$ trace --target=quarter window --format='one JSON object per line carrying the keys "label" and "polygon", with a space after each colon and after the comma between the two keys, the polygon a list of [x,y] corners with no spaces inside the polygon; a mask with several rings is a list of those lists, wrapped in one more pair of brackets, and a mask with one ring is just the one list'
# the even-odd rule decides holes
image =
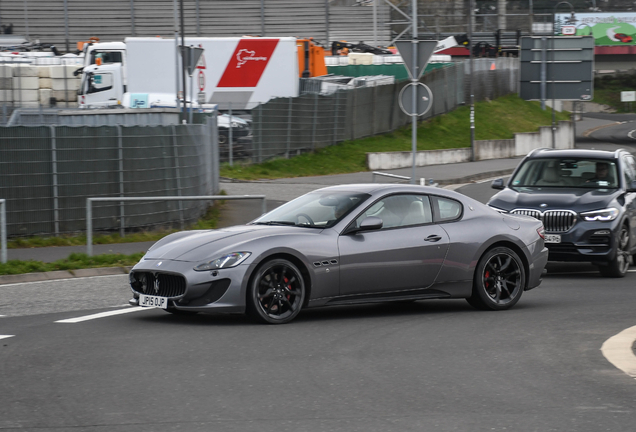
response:
{"label": "quarter window", "polygon": [[436,197],[432,197],[433,208],[436,222],[442,222],[456,220],[460,218],[463,212],[463,208],[462,204],[458,201],[448,198],[434,196]]}

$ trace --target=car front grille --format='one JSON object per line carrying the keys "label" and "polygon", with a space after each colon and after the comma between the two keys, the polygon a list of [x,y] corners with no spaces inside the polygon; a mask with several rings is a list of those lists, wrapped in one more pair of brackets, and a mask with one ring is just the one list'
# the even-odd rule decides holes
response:
{"label": "car front grille", "polygon": [[186,282],[184,277],[177,275],[161,273],[143,272],[136,272],[132,274],[131,284],[132,288],[139,293],[156,296],[165,297],[177,297],[183,295],[186,290]]}
{"label": "car front grille", "polygon": [[510,213],[525,215],[533,217],[542,221],[546,232],[555,233],[561,233],[569,231],[576,223],[577,219],[577,215],[574,211],[568,210],[548,210],[544,212],[532,209],[516,209]]}

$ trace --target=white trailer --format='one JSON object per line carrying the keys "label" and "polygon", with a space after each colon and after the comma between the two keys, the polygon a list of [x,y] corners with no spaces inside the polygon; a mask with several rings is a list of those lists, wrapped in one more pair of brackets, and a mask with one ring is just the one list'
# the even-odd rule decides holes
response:
{"label": "white trailer", "polygon": [[[203,48],[203,53],[191,76],[186,76],[186,87],[185,98],[188,103],[193,99],[195,108],[215,105],[220,109],[250,109],[275,97],[298,97],[299,79],[296,39],[291,37],[267,38],[185,38],[185,45]],[[183,100],[181,59],[175,39],[153,38],[126,38],[125,43],[112,46],[113,54],[109,54],[106,44],[95,43],[88,48],[79,96],[79,106],[85,108],[110,107],[120,105],[127,108],[177,107],[177,97]]]}

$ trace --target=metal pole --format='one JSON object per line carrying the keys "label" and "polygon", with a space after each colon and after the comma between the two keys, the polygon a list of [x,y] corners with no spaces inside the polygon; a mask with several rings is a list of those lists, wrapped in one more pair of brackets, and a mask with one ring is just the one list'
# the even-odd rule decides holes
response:
{"label": "metal pole", "polygon": [[[118,148],[119,170],[119,184],[120,196],[124,197],[124,173],[123,150],[123,136],[122,132],[121,125],[117,125],[118,137]],[[125,236],[125,210],[124,203],[120,201],[120,236],[123,237]]]}
{"label": "metal pole", "polygon": [[131,34],[132,36],[136,36],[135,29],[135,15],[134,0],[130,0],[131,20]]}
{"label": "metal pole", "polygon": [[56,143],[56,139],[55,126],[50,126],[51,134],[51,144],[52,166],[52,175],[53,197],[54,223],[54,231],[56,236],[60,235],[59,234],[59,204],[58,189],[57,166]]}
{"label": "metal pole", "polygon": [[327,45],[329,44],[329,40],[330,36],[329,27],[330,20],[329,11],[329,0],[325,0],[325,19],[326,37],[326,41]]}
{"label": "metal pole", "polygon": [[[67,0],[65,0],[64,3],[65,18],[66,38],[66,47],[67,53],[69,50],[68,26],[68,19]],[[27,0],[24,0],[24,7],[25,25],[26,39],[29,40],[29,36],[28,13],[28,9]]]}
{"label": "metal pole", "polygon": [[7,239],[6,216],[6,199],[0,199],[0,237],[1,257],[1,261],[3,264],[7,262]]}
{"label": "metal pole", "polygon": [[533,0],[529,0],[529,11],[530,27],[529,32],[532,37],[533,34],[533,24],[534,20],[533,11]]}
{"label": "metal pole", "polygon": [[[182,197],[182,191],[180,173],[180,169],[178,148],[178,144],[176,126],[172,124],[173,142],[174,161],[175,171],[175,176],[177,188],[177,195]],[[183,204],[180,200],[178,203],[180,224],[180,227],[183,231],[184,227]]]}
{"label": "metal pole", "polygon": [[552,147],[554,150],[556,143],[556,139],[555,110],[555,89],[554,84],[555,76],[554,78],[555,68],[555,29],[556,9],[560,3],[555,6],[553,14],[552,26],[551,45],[551,81],[552,103]]}
{"label": "metal pole", "polygon": [[232,112],[232,105],[230,101],[229,103],[229,119],[228,140],[229,156],[230,166],[233,166],[233,141]]}
{"label": "metal pole", "polygon": [[68,29],[68,0],[64,0],[64,36],[66,43],[66,51],[67,53],[71,51],[70,44],[69,46]]}
{"label": "metal pole", "polygon": [[264,0],[261,0],[261,36],[265,36],[265,16],[264,18],[265,13],[265,9]]}
{"label": "metal pole", "polygon": [[178,40],[179,36],[178,15],[177,0],[173,0],[174,24],[175,48],[175,77],[176,81],[175,85],[176,107],[177,109],[181,108],[179,94],[178,96],[179,88],[179,44]]}
{"label": "metal pole", "polygon": [[416,172],[417,137],[417,84],[419,75],[418,60],[418,36],[417,13],[417,0],[412,0],[412,45],[413,67],[412,88],[413,94],[411,111],[412,109],[412,173],[410,181],[411,184],[415,184]]}
{"label": "metal pole", "polygon": [[474,7],[474,0],[470,0],[469,5],[470,10],[469,13],[469,56],[470,78],[470,135],[471,157],[471,161],[475,161],[475,118],[474,95],[474,72],[473,43],[472,44],[473,36],[473,29]]}
{"label": "metal pole", "polygon": [[92,219],[92,198],[87,198],[86,203],[86,218],[87,230],[86,234],[87,238],[87,255],[92,257],[93,253],[93,248],[92,250],[93,241],[92,230],[93,232]]}
{"label": "metal pole", "polygon": [[285,157],[288,158],[290,157],[291,143],[292,118],[292,110],[293,98],[290,97],[288,100],[288,117],[287,122],[288,120],[287,129],[287,139],[286,152]]}
{"label": "metal pole", "polygon": [[182,89],[183,101],[182,120],[185,124],[186,120],[186,67],[187,63],[186,58],[185,42],[184,25],[184,0],[180,0],[180,16],[181,38],[181,54],[182,66],[181,70],[182,78]]}
{"label": "metal pole", "polygon": [[196,0],[196,32],[197,36],[200,36],[200,0]]}
{"label": "metal pole", "polygon": [[376,47],[378,46],[377,35],[377,1],[379,0],[373,0],[373,46]]}

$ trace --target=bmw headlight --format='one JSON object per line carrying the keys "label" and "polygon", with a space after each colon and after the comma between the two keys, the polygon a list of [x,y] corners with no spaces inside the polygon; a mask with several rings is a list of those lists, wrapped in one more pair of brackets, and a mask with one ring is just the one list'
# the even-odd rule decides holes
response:
{"label": "bmw headlight", "polygon": [[593,211],[582,213],[581,212],[581,216],[587,221],[611,221],[617,218],[619,214],[619,210],[615,208],[608,208],[606,209]]}
{"label": "bmw headlight", "polygon": [[234,252],[222,256],[207,262],[198,265],[193,269],[196,271],[204,271],[220,269],[224,268],[228,268],[237,266],[246,260],[251,254],[250,252]]}
{"label": "bmw headlight", "polygon": [[510,213],[506,210],[495,207],[491,205],[488,205],[488,207],[500,213],[505,214]]}

